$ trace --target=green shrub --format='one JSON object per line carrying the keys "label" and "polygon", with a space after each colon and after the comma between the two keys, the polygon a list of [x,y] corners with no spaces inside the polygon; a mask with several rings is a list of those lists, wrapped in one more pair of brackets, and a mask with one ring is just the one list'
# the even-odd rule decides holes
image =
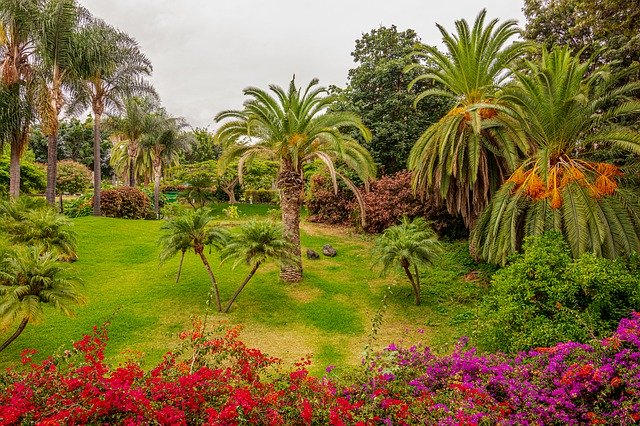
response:
{"label": "green shrub", "polygon": [[[20,190],[22,194],[42,193],[46,188],[46,174],[44,170],[36,164],[25,160],[23,160],[20,167]],[[9,190],[10,176],[10,169],[9,158],[0,158],[0,195],[8,194]]]}
{"label": "green shrub", "polygon": [[120,218],[139,219],[149,217],[151,213],[151,204],[149,198],[140,190],[136,188],[126,187],[113,188],[101,192],[101,208],[103,216]]}
{"label": "green shrub", "polygon": [[72,194],[79,194],[85,192],[91,185],[92,181],[91,171],[84,165],[71,160],[58,161],[58,169],[56,183],[57,191],[61,193]]}
{"label": "green shrub", "polygon": [[85,194],[73,200],[64,202],[64,214],[69,217],[73,218],[89,216],[93,213],[93,196],[90,194]]}
{"label": "green shrub", "polygon": [[608,260],[587,254],[573,261],[569,249],[561,234],[550,232],[541,236],[525,239],[523,254],[515,256],[510,265],[500,270],[494,275],[490,294],[484,299],[480,312],[481,332],[479,338],[480,344],[488,349],[497,349],[513,352],[534,347],[547,347],[566,340],[583,342],[602,337],[614,330],[620,319],[640,308],[640,276],[633,274],[623,260]]}
{"label": "green shrub", "polygon": [[261,189],[245,189],[244,194],[245,199],[254,203],[269,204],[279,204],[279,194],[277,190]]}

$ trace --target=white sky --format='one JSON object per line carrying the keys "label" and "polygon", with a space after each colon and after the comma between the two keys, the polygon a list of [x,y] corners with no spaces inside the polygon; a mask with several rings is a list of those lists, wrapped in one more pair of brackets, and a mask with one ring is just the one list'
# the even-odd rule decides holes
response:
{"label": "white sky", "polygon": [[267,87],[272,83],[286,86],[294,73],[299,85],[306,85],[311,78],[318,77],[322,86],[346,84],[348,70],[355,66],[350,54],[357,38],[375,28],[395,24],[399,30],[414,29],[424,43],[440,45],[440,35],[434,23],[440,23],[451,32],[454,28],[454,21],[463,18],[471,22],[483,6],[488,12],[488,18],[515,19],[524,24],[521,0],[447,1],[419,0],[297,0],[226,0],[78,0],[92,13],[137,39],[143,52],[151,59],[154,69],[152,81],[170,114],[184,117],[194,126],[214,128],[213,117],[222,110],[241,108],[243,100],[242,89],[249,86]]}

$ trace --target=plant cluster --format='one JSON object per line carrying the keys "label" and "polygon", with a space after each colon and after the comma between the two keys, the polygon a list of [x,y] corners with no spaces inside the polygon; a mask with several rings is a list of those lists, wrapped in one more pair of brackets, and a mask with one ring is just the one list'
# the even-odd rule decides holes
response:
{"label": "plant cluster", "polygon": [[30,361],[34,351],[24,350],[22,362],[29,365],[23,370],[9,370],[0,379],[0,418],[4,424],[27,423],[108,424],[144,424],[181,425],[202,423],[232,425],[247,424],[294,425],[453,424],[632,424],[640,420],[640,313],[623,320],[612,336],[589,345],[570,342],[533,350],[511,357],[501,354],[480,356],[462,340],[451,355],[437,357],[426,347],[390,345],[371,359],[364,370],[349,377],[336,378],[329,371],[329,377],[316,378],[308,374],[309,360],[303,360],[288,368],[256,349],[249,348],[239,340],[239,328],[228,329],[222,336],[206,333],[202,323],[196,322],[192,331],[181,333],[182,347],[166,355],[156,367],[145,373],[138,361],[132,359],[115,368],[104,362],[104,351],[108,339],[106,327],[96,328],[59,357],[50,357],[38,364]]}
{"label": "plant cluster", "polygon": [[109,217],[135,219],[140,219],[148,217],[151,211],[151,206],[149,198],[139,189],[131,187],[117,187],[119,188],[108,189],[101,192],[101,207],[103,215]]}
{"label": "plant cluster", "polygon": [[87,167],[80,163],[70,160],[64,160],[59,162],[58,163],[58,171],[56,183],[56,188],[59,193],[74,194],[83,194],[91,185],[91,173]]}

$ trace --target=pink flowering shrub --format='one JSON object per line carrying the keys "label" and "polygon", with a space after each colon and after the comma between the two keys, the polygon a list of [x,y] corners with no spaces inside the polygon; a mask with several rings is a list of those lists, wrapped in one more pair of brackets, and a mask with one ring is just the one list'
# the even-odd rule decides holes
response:
{"label": "pink flowering shrub", "polygon": [[73,349],[60,358],[49,358],[38,364],[30,362],[33,351],[23,352],[24,370],[9,370],[0,377],[0,424],[149,424],[172,425],[199,424],[226,425],[258,424],[263,425],[316,425],[504,424],[633,424],[640,421],[640,313],[622,321],[611,337],[589,345],[568,342],[547,348],[537,348],[513,357],[500,354],[480,356],[461,341],[450,356],[435,356],[428,348],[413,346],[407,348],[391,345],[376,356],[359,372],[344,378],[314,378],[307,373],[308,360],[303,360],[291,368],[284,368],[280,362],[244,345],[238,338],[239,328],[228,329],[220,336],[202,333],[202,324],[195,324],[194,331],[181,334],[182,346],[150,371],[143,371],[137,361],[129,361],[117,367],[106,365],[103,356],[107,338],[106,328],[95,328],[92,334],[75,343]]}

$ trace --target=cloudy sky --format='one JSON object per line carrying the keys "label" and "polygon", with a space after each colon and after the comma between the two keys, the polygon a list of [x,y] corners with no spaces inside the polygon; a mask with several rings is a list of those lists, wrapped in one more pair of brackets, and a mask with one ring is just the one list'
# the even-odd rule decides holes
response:
{"label": "cloudy sky", "polygon": [[215,128],[213,118],[220,110],[241,108],[243,100],[242,89],[249,85],[266,88],[271,83],[286,85],[293,74],[302,85],[317,76],[322,86],[345,85],[348,70],[354,66],[350,53],[357,38],[375,28],[394,24],[401,30],[413,28],[425,43],[440,44],[440,35],[435,26],[436,21],[452,31],[455,20],[464,18],[471,22],[483,6],[487,9],[489,18],[514,19],[523,24],[522,2],[518,0],[485,0],[481,2],[470,0],[315,0],[226,0],[78,0],[93,13],[136,38],[154,66],[153,83],[160,94],[164,105],[171,114],[184,117],[194,126]]}

